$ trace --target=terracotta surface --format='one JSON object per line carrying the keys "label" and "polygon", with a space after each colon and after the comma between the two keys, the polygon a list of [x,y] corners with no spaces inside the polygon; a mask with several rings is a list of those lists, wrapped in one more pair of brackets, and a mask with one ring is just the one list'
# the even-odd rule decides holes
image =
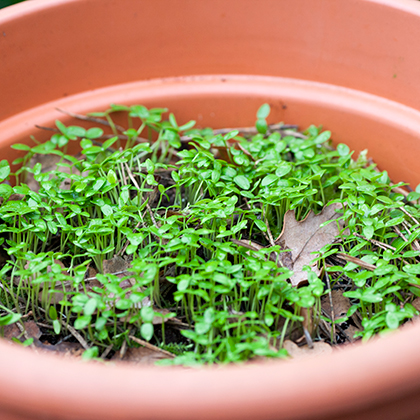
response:
{"label": "terracotta surface", "polygon": [[[420,2],[412,0],[348,0],[341,2],[330,0],[275,0],[271,1],[195,0],[33,0],[0,11],[0,139],[2,158],[14,158],[8,147],[14,141],[28,142],[30,133],[45,139],[45,133],[35,129],[33,124],[50,125],[61,115],[55,108],[84,112],[103,109],[111,102],[169,107],[181,121],[194,118],[203,126],[240,126],[253,124],[257,107],[266,100],[272,105],[272,120],[305,125],[320,124],[332,131],[335,142],[346,142],[357,150],[368,148],[380,167],[388,169],[393,179],[419,183],[418,157],[420,153]],[[420,417],[420,323],[381,339],[310,360],[194,370],[105,366],[81,363],[40,355],[0,342],[0,419],[302,419],[416,419]]]}

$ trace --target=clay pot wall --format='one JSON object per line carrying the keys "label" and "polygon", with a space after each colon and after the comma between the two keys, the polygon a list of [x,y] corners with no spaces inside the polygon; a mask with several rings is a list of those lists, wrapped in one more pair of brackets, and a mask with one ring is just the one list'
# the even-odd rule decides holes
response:
{"label": "clay pot wall", "polygon": [[[80,113],[104,109],[110,102],[169,107],[181,121],[195,118],[201,126],[225,127],[253,125],[258,106],[268,101],[273,109],[270,119],[307,126],[312,123],[331,130],[335,141],[347,143],[356,150],[368,149],[381,169],[387,168],[394,181],[420,182],[418,159],[420,152],[420,2],[412,0],[348,0],[340,2],[329,0],[214,0],[210,2],[203,0],[38,0],[23,3],[0,11],[0,147],[3,157],[13,159],[18,155],[8,147],[16,141],[29,143],[29,134],[43,140],[46,134],[34,128],[35,124],[51,126],[56,118],[66,119],[56,108]],[[105,366],[80,363],[34,353],[0,342],[0,415],[6,419],[138,419],[418,419],[418,399],[420,395],[420,325],[414,324],[384,338],[309,360],[194,370]]]}

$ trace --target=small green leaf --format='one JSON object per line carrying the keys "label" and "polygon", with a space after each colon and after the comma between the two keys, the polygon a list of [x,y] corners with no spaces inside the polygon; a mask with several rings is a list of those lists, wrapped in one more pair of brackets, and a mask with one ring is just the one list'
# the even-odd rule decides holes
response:
{"label": "small green leaf", "polygon": [[235,137],[239,134],[239,131],[237,130],[233,130],[223,136],[223,139],[227,141]]}
{"label": "small green leaf", "polygon": [[248,190],[250,187],[250,183],[248,179],[248,178],[243,175],[238,175],[234,177],[233,180],[239,187],[245,190]]}
{"label": "small green leaf", "polygon": [[286,162],[281,162],[278,166],[275,173],[277,177],[281,178],[282,177],[291,171],[292,167],[292,166],[290,163]]}
{"label": "small green leaf", "polygon": [[374,234],[374,230],[373,226],[367,226],[363,227],[363,232],[364,236],[368,239],[370,239],[372,238]]}
{"label": "small green leaf", "polygon": [[18,321],[21,317],[21,314],[11,313],[1,317],[0,318],[0,326],[3,326],[10,325]]}
{"label": "small green leaf", "polygon": [[340,144],[337,145],[337,152],[338,152],[340,156],[344,157],[349,155],[350,151],[349,147],[345,144],[340,143]]}
{"label": "small green leaf", "polygon": [[152,307],[143,307],[140,312],[142,320],[147,323],[148,322],[152,322],[154,317],[154,311]]}
{"label": "small green leaf", "polygon": [[147,341],[151,341],[150,340],[153,336],[154,332],[154,328],[152,324],[150,323],[143,323],[141,326],[140,332],[142,337]]}
{"label": "small green leaf", "polygon": [[395,312],[387,312],[385,319],[387,326],[391,329],[395,329],[399,327],[399,319],[400,321],[398,314]]}
{"label": "small green leaf", "polygon": [[265,187],[273,183],[278,180],[278,176],[275,174],[268,174],[262,179],[261,186]]}
{"label": "small green leaf", "polygon": [[321,144],[329,140],[331,136],[331,132],[329,131],[324,131],[315,138],[314,141],[315,144]]}
{"label": "small green leaf", "polygon": [[84,307],[84,314],[87,315],[91,315],[96,311],[97,305],[97,300],[93,298],[90,298],[86,303]]}
{"label": "small green leaf", "polygon": [[89,139],[94,139],[102,136],[104,132],[103,131],[102,129],[95,127],[88,129],[85,136]]}
{"label": "small green leaf", "polygon": [[264,319],[265,323],[269,328],[274,322],[274,318],[272,314],[270,313],[266,313]]}
{"label": "small green leaf", "polygon": [[263,223],[265,222],[259,219],[257,219],[256,218],[255,223],[259,229],[263,232],[266,232],[267,231],[267,227],[265,223]]}
{"label": "small green leaf", "polygon": [[56,335],[59,335],[61,331],[61,323],[57,320],[53,320],[53,328]]}
{"label": "small green leaf", "polygon": [[82,355],[82,360],[83,360],[87,361],[95,358],[98,357],[99,351],[99,350],[97,346],[94,346],[84,351]]}
{"label": "small green leaf", "polygon": [[266,103],[262,105],[261,106],[257,112],[257,118],[259,119],[263,119],[267,118],[270,113],[270,105]]}
{"label": "small green leaf", "polygon": [[0,161],[0,182],[4,181],[9,175],[10,173],[10,167],[8,161],[4,159]]}
{"label": "small green leaf", "polygon": [[19,144],[15,144],[10,147],[16,150],[29,151],[31,150],[30,146],[26,145],[27,144],[23,144],[17,143]]}
{"label": "small green leaf", "polygon": [[262,134],[265,134],[267,131],[267,127],[268,129],[267,123],[265,119],[258,119],[256,122],[256,127],[258,132]]}
{"label": "small green leaf", "polygon": [[111,184],[115,184],[117,182],[117,178],[116,174],[114,170],[110,169],[108,172],[107,177],[107,181]]}
{"label": "small green leaf", "polygon": [[195,325],[195,330],[197,334],[201,335],[206,333],[210,330],[211,326],[211,324],[206,322],[197,322]]}
{"label": "small green leaf", "polygon": [[83,315],[85,316],[80,316],[75,320],[74,324],[74,328],[78,329],[79,330],[86,328],[90,323],[91,321],[91,316],[89,315]]}
{"label": "small green leaf", "polygon": [[31,337],[27,339],[21,344],[25,347],[28,347],[32,345],[34,341],[34,339],[35,338]]}
{"label": "small green leaf", "polygon": [[57,312],[55,307],[54,306],[50,306],[49,311],[49,316],[51,320],[57,320]]}
{"label": "small green leaf", "polygon": [[113,214],[113,210],[111,206],[107,204],[105,204],[105,205],[101,207],[101,209],[103,213],[105,216],[109,216]]}

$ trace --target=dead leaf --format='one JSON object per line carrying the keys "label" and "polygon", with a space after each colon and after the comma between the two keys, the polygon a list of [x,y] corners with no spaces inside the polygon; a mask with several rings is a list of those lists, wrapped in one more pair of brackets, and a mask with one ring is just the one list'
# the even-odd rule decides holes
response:
{"label": "dead leaf", "polygon": [[[23,335],[21,330],[17,327],[16,323],[4,326],[4,338],[10,340],[13,338],[19,338],[20,336],[20,341],[24,342],[25,338]],[[39,328],[34,321],[28,321],[23,323],[23,326],[28,336],[35,339],[39,339],[41,337],[42,333]]]}
{"label": "dead leaf", "polygon": [[[41,173],[49,172],[55,170],[60,170],[60,172],[68,174],[72,173],[73,174],[80,175],[80,171],[75,168],[71,168],[67,166],[58,165],[60,162],[71,165],[70,161],[63,159],[59,156],[54,154],[35,154],[31,159],[28,166],[32,168],[39,162],[42,166]],[[25,182],[32,191],[39,192],[39,183],[35,179],[33,174],[28,172],[26,176]],[[70,188],[71,180],[68,178],[63,181],[60,185],[60,188],[68,190]]]}
{"label": "dead leaf", "polygon": [[106,273],[112,274],[116,273],[117,276],[126,275],[127,275],[126,271],[127,271],[130,265],[125,259],[119,256],[115,255],[114,257],[108,260],[104,260],[103,263],[103,270],[104,274],[108,274]]}
{"label": "dead leaf", "polygon": [[[265,248],[265,247],[250,240],[240,239],[242,240],[231,239],[231,242],[243,247],[249,249],[253,251],[260,251],[260,250]],[[272,261],[276,262],[277,258],[276,253],[272,252],[269,257]]]}
{"label": "dead leaf", "polygon": [[[331,294],[333,306],[334,316],[334,321],[335,321],[346,316],[349,309],[350,309],[351,305],[349,298],[343,296],[343,290],[332,290]],[[331,311],[330,298],[328,294],[322,297],[321,302],[321,306],[329,318],[331,319]],[[338,324],[342,323],[343,322],[338,322]]]}
{"label": "dead leaf", "polygon": [[417,311],[420,311],[420,297],[418,297],[414,299],[411,303]]}
{"label": "dead leaf", "polygon": [[13,324],[4,326],[4,338],[8,340],[12,340],[12,338],[17,338],[22,335],[21,331],[19,329],[16,325],[15,323]]}
{"label": "dead leaf", "polygon": [[[104,274],[113,274],[121,279],[130,275],[129,270],[130,266],[130,262],[129,262],[120,256],[116,255],[108,260],[103,260],[103,270]],[[119,285],[123,290],[127,289],[135,285],[136,283],[134,278],[129,278],[120,281]],[[151,302],[149,297],[145,297],[142,301],[135,304],[134,307],[139,309],[143,307],[150,306]],[[127,291],[126,297],[127,299],[131,295],[131,291]],[[142,288],[138,286],[138,291],[142,292]],[[114,297],[114,293],[110,293],[109,297]],[[129,318],[122,318],[122,320],[126,319],[128,321]],[[121,298],[117,297],[116,302]],[[107,308],[110,308],[109,304]]]}
{"label": "dead leaf", "polygon": [[[160,316],[154,316],[152,323],[154,325],[158,325],[169,320],[174,319],[172,318],[164,318]],[[160,313],[163,315],[167,315],[172,312],[167,309],[162,309],[154,307],[153,309],[155,313],[156,312]]]}
{"label": "dead leaf", "polygon": [[[295,272],[290,279],[292,285],[297,287],[302,283],[307,282],[307,273],[301,269],[305,266],[312,266],[313,271],[319,276],[320,270],[311,263],[315,256],[311,252],[317,252],[324,246],[330,243],[334,242],[335,237],[340,233],[336,223],[332,222],[321,228],[320,225],[327,221],[336,219],[341,215],[335,211],[342,208],[340,203],[335,203],[324,208],[322,212],[316,215],[311,211],[303,221],[296,221],[293,211],[290,210],[285,214],[282,232],[275,242],[281,245],[284,250],[291,250],[280,253],[280,258],[284,266]],[[339,222],[341,228],[343,222]]]}
{"label": "dead leaf", "polygon": [[362,330],[352,325],[351,325],[346,329],[344,331],[345,333],[349,339],[351,343],[361,339],[361,337],[354,338],[354,334],[361,331]]}
{"label": "dead leaf", "polygon": [[118,351],[111,359],[115,361],[120,361],[120,360],[133,363],[145,365],[154,365],[156,361],[169,358],[166,355],[158,351],[144,347],[137,348],[128,348],[123,358],[121,359]]}
{"label": "dead leaf", "polygon": [[286,349],[290,357],[296,359],[296,358],[311,357],[317,356],[321,354],[327,354],[332,353],[333,349],[330,345],[322,341],[318,341],[313,343],[313,348],[311,349],[306,345],[299,347],[293,342],[287,339],[283,344],[283,348]]}

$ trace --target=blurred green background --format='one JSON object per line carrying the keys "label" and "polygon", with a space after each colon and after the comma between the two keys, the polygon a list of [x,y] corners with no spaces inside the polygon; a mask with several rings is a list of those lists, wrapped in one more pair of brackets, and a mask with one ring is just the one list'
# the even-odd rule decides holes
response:
{"label": "blurred green background", "polygon": [[0,9],[14,4],[19,3],[25,0],[0,0]]}

